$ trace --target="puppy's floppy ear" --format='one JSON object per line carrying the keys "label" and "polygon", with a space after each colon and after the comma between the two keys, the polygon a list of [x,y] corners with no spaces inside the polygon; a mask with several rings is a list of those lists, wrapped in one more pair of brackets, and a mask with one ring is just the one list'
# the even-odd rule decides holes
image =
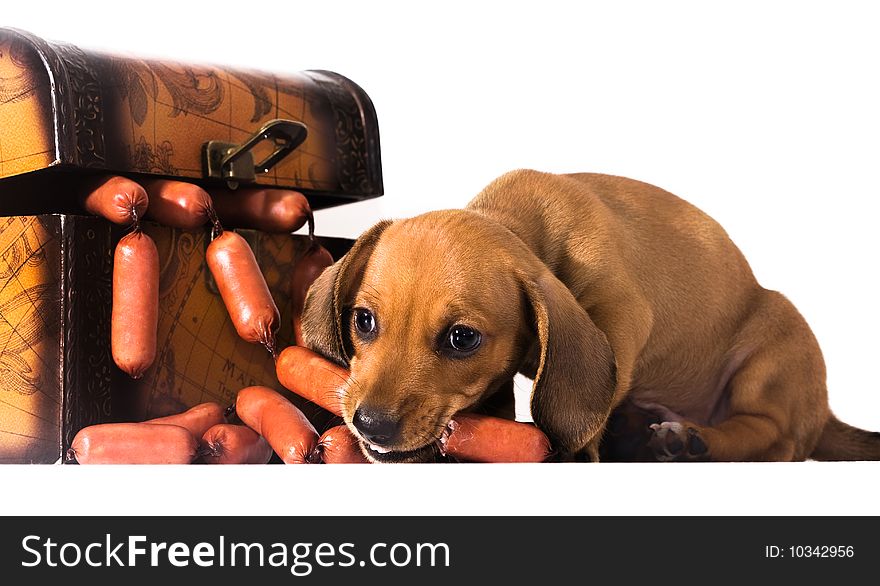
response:
{"label": "puppy's floppy ear", "polygon": [[566,286],[546,269],[536,277],[521,275],[524,290],[532,309],[540,345],[540,351],[531,401],[531,410],[534,421],[550,438],[555,445],[572,454],[583,449],[601,428],[610,412],[617,377],[615,358],[605,335],[593,322]]}
{"label": "puppy's floppy ear", "polygon": [[351,348],[345,313],[347,304],[351,301],[361,281],[365,267],[382,233],[393,222],[386,220],[376,224],[360,236],[349,251],[340,259],[321,274],[310,287],[304,304],[302,320],[302,333],[304,341],[309,348],[343,366],[349,366]]}

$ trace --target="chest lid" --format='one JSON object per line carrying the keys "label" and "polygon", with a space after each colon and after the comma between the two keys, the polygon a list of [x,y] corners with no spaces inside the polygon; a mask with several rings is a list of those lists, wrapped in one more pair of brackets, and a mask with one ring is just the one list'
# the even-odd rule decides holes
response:
{"label": "chest lid", "polygon": [[371,100],[361,88],[343,76],[329,71],[308,71],[278,75],[270,73],[124,57],[81,50],[73,45],[46,41],[22,31],[0,27],[0,179],[49,168],[104,170],[116,173],[143,173],[208,182],[251,183],[297,189],[308,194],[333,196],[339,202],[380,196],[383,191],[377,118]]}

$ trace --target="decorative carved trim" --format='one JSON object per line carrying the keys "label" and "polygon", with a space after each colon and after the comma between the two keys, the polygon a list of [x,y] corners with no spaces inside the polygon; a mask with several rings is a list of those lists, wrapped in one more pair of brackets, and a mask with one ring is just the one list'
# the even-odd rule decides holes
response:
{"label": "decorative carved trim", "polygon": [[102,168],[106,166],[101,83],[89,56],[77,47],[66,44],[55,44],[55,49],[63,60],[65,64],[73,105],[73,120],[76,137],[76,149],[78,161],[81,166],[89,168]]}
{"label": "decorative carved trim", "polygon": [[109,223],[95,217],[62,216],[62,303],[64,304],[62,334],[63,391],[62,454],[66,451],[76,433],[85,426],[108,420],[111,414],[111,399],[110,390],[112,357],[110,349],[111,271],[111,236]]}
{"label": "decorative carved trim", "polygon": [[361,87],[349,79],[334,72],[327,72],[330,77],[336,79],[340,85],[348,91],[358,114],[355,119],[359,121],[364,135],[362,158],[364,158],[367,177],[365,189],[362,193],[368,195],[381,195],[384,190],[382,175],[378,121],[376,111],[371,99]]}
{"label": "decorative carved trim", "polygon": [[[368,99],[366,104],[359,103],[355,96],[364,92],[341,75],[325,71],[308,71],[304,73],[325,92],[334,115],[334,125],[336,140],[337,174],[342,191],[361,194],[372,194],[383,193],[379,158],[367,161],[367,149],[373,147],[378,154],[378,131],[375,122],[375,113]],[[371,118],[371,132],[369,137],[364,122],[366,116]],[[369,106],[369,111],[362,111],[362,106]]]}

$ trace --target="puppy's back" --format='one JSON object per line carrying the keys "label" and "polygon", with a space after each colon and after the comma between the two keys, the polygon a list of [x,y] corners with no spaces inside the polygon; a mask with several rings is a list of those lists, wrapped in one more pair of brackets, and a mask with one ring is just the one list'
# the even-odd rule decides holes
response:
{"label": "puppy's back", "polygon": [[498,177],[467,206],[492,217],[509,227],[551,267],[557,267],[573,261],[588,265],[600,265],[604,262],[624,263],[625,267],[611,266],[614,271],[624,270],[653,289],[676,290],[682,285],[693,289],[694,279],[718,284],[729,289],[752,289],[757,285],[746,260],[721,226],[712,218],[688,202],[658,187],[629,178],[591,173],[559,175],[529,170],[517,170]]}
{"label": "puppy's back", "polygon": [[650,309],[651,337],[640,358],[644,364],[692,347],[717,347],[719,356],[704,356],[707,371],[711,371],[751,308],[761,289],[741,252],[718,223],[691,204],[655,186],[627,178],[590,173],[558,175],[520,169],[498,178],[468,205],[506,225],[536,253],[588,308],[593,303],[614,303],[623,296],[643,298]]}

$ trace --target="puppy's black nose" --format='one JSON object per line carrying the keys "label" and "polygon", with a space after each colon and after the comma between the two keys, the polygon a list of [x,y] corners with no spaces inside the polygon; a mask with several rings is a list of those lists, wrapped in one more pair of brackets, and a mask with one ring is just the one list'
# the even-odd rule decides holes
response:
{"label": "puppy's black nose", "polygon": [[359,407],[355,412],[353,419],[353,423],[356,428],[367,441],[375,445],[383,446],[392,442],[396,437],[399,431],[400,420],[391,416],[386,412],[371,409],[363,407]]}

